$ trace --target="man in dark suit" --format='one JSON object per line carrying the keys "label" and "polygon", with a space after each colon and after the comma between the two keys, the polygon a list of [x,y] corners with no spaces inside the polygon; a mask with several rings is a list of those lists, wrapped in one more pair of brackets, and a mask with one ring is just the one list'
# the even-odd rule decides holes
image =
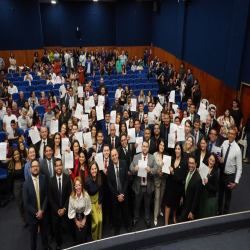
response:
{"label": "man in dark suit", "polygon": [[48,194],[47,185],[45,176],[39,174],[39,161],[35,158],[31,163],[30,172],[31,170],[31,176],[24,182],[23,189],[23,199],[26,216],[26,221],[29,225],[31,236],[31,250],[37,250],[37,235],[38,225],[40,225],[43,248],[46,249],[51,249],[48,244],[47,233],[47,216]]}
{"label": "man in dark suit", "polygon": [[100,79],[100,84],[96,90],[96,91],[98,94],[99,95],[103,94],[101,92],[101,88],[104,87],[105,88],[105,92],[104,95],[108,95],[108,90],[105,84],[104,85],[104,80],[102,76]]}
{"label": "man in dark suit", "polygon": [[190,119],[193,125],[195,123],[193,122],[197,119],[200,119],[200,116],[199,115],[195,113],[195,108],[196,108],[194,103],[191,103],[190,108],[190,114],[189,112]]}
{"label": "man in dark suit", "polygon": [[111,110],[112,111],[114,111],[115,109],[117,115],[119,112],[121,114],[123,113],[122,109],[123,110],[122,106],[119,105],[119,100],[117,96],[115,99],[115,103],[112,105]]}
{"label": "man in dark suit", "polygon": [[[130,166],[130,171],[134,176],[133,191],[134,189],[135,195],[135,203],[134,216],[132,226],[133,230],[134,229],[139,219],[139,214],[142,198],[144,198],[145,216],[145,221],[148,229],[149,228],[151,227],[150,220],[150,202],[152,193],[154,190],[154,175],[158,174],[158,169],[154,159],[154,156],[148,153],[149,149],[149,145],[148,141],[143,141],[142,146],[142,153],[135,155],[133,160]],[[142,177],[138,176],[139,165],[139,160],[143,162],[146,162],[147,167],[145,168],[146,172],[147,170],[146,177]]]}
{"label": "man in dark suit", "polygon": [[93,75],[93,63],[91,61],[89,56],[86,58],[88,58],[85,63],[84,72],[85,76],[87,77],[91,75]]}
{"label": "man in dark suit", "polygon": [[104,143],[103,142],[104,138],[103,133],[100,129],[97,133],[97,140],[96,151],[92,148],[91,147],[88,153],[87,152],[87,157],[88,161],[90,158],[90,161],[92,161],[96,153],[100,153],[103,152]]}
{"label": "man in dark suit", "polygon": [[68,69],[71,69],[69,70],[74,69],[75,71],[76,67],[76,62],[74,56],[73,58],[73,54],[71,51],[70,56],[68,59],[68,63],[67,66],[68,64]]}
{"label": "man in dark suit", "polygon": [[168,70],[169,68],[168,72],[167,81],[168,82],[171,80],[169,79],[173,79],[174,75],[174,72],[172,68],[173,65],[171,64],[169,64]]}
{"label": "man in dark suit", "polygon": [[144,123],[143,119],[144,113],[144,106],[143,102],[140,102],[139,105],[139,111],[135,113],[134,117],[136,118],[134,119],[138,119],[142,125]]}
{"label": "man in dark suit", "polygon": [[148,128],[146,128],[144,132],[144,139],[149,142],[149,154],[153,155],[156,151],[156,146],[155,142],[151,140],[151,130]]}
{"label": "man in dark suit", "polygon": [[110,134],[110,124],[111,126],[110,119],[110,114],[107,110],[107,112],[105,112],[105,117],[104,117],[105,119],[98,122],[99,126],[100,127],[102,132],[103,132],[104,138],[105,140]]}
{"label": "man in dark suit", "polygon": [[55,161],[54,168],[55,174],[49,181],[49,192],[48,190],[49,202],[50,204],[52,209],[51,210],[52,222],[54,231],[55,239],[57,244],[57,248],[55,249],[59,249],[61,248],[62,240],[60,232],[60,229],[62,218],[67,222],[69,228],[73,238],[73,242],[75,242],[75,239],[74,230],[72,226],[71,220],[68,219],[68,209],[69,199],[71,192],[71,182],[69,176],[65,174],[63,174],[62,169],[62,163],[61,159],[56,159]]}
{"label": "man in dark suit", "polygon": [[105,140],[105,144],[108,144],[109,145],[110,151],[115,148],[118,148],[120,145],[120,138],[114,134],[116,134],[116,129],[114,124],[111,124],[110,127],[110,134]]}
{"label": "man in dark suit", "polygon": [[109,60],[107,61],[112,61],[113,57],[113,52],[111,48],[110,47],[110,51],[107,58]]}
{"label": "man in dark suit", "polygon": [[85,48],[84,54],[86,59],[89,57],[89,53],[87,48]]}
{"label": "man in dark suit", "polygon": [[114,235],[118,235],[119,234],[119,230],[121,223],[119,218],[119,214],[120,210],[122,211],[122,215],[124,222],[124,224],[126,228],[128,233],[131,232],[129,220],[128,201],[128,191],[127,193],[129,179],[128,181],[128,170],[127,166],[126,161],[122,160],[118,160],[118,153],[116,149],[112,149],[111,154],[111,158],[113,163],[109,165],[107,178],[108,184],[111,194],[112,204],[113,208],[112,210],[114,214],[115,231]]}
{"label": "man in dark suit", "polygon": [[144,131],[147,127],[148,128],[151,130],[151,136],[153,134],[153,130],[154,126],[153,124],[148,124],[148,114],[146,113],[144,113],[143,118],[143,123],[141,125],[140,130]]}
{"label": "man in dark suit", "polygon": [[200,121],[199,119],[195,119],[194,122],[194,127],[191,131],[190,133],[194,138],[194,143],[196,148],[197,148],[197,144],[200,143],[201,140],[204,136],[200,130]]}
{"label": "man in dark suit", "polygon": [[218,137],[217,130],[213,128],[211,129],[210,130],[209,135],[209,139],[207,145],[207,149],[209,153],[211,153],[213,148],[213,146],[219,147],[220,145]]}
{"label": "man in dark suit", "polygon": [[[195,156],[189,156],[188,163],[189,170],[188,174],[186,178],[185,187],[181,200],[181,203],[183,203],[183,207],[182,212],[180,218],[180,222],[183,222],[189,220],[194,220],[197,216],[200,199],[200,197],[202,189],[202,181],[199,173],[196,168],[197,164]],[[184,204],[183,202],[184,199]]]}
{"label": "man in dark suit", "polygon": [[[74,134],[78,132],[78,124],[75,124],[75,122],[72,126],[72,132],[71,130],[72,135],[69,136],[69,141],[72,145],[73,139],[73,137],[76,135]],[[85,132],[89,132],[87,128],[86,131],[82,131]]]}
{"label": "man in dark suit", "polygon": [[86,100],[90,99],[88,98],[94,94],[90,92],[90,87],[89,83],[86,83],[85,86],[84,99]]}
{"label": "man in dark suit", "polygon": [[70,113],[73,106],[74,108],[76,104],[76,96],[74,96],[73,88],[71,86],[69,89],[69,96],[65,99],[65,103],[66,107],[69,109]]}
{"label": "man in dark suit", "polygon": [[206,123],[204,123],[203,122],[201,131],[207,140],[209,139],[209,136],[211,128],[211,118],[209,114],[206,118]]}
{"label": "man in dark suit", "polygon": [[211,118],[211,128],[213,128],[217,130],[218,123],[215,117],[216,109],[214,107],[210,107],[209,110],[209,114]]}
{"label": "man in dark suit", "polygon": [[154,127],[154,136],[151,137],[151,140],[155,142],[156,148],[157,153],[159,150],[159,145],[161,140],[162,140],[164,141],[165,140],[160,137],[160,128],[159,124],[155,124]]}

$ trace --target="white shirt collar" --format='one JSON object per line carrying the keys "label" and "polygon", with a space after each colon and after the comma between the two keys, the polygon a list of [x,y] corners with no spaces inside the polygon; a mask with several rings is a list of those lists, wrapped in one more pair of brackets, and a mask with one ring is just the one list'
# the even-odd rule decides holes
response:
{"label": "white shirt collar", "polygon": [[76,197],[77,201],[81,200],[83,198],[82,194],[82,192],[80,197],[79,199],[76,193]]}

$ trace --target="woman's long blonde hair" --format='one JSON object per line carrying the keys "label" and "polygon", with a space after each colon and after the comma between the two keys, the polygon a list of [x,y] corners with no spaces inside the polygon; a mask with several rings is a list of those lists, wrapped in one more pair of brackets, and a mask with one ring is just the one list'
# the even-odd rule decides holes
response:
{"label": "woman's long blonde hair", "polygon": [[86,192],[83,185],[83,181],[81,177],[77,176],[74,180],[73,185],[73,190],[71,194],[71,196],[74,200],[76,198],[76,194],[75,185],[77,181],[79,181],[82,187],[82,194],[84,198],[85,196],[85,194]]}
{"label": "woman's long blonde hair", "polygon": [[194,144],[194,140],[192,136],[188,136],[188,138],[186,140],[184,147],[183,148],[185,153],[187,150],[187,141],[190,137],[192,140],[192,145],[190,149],[190,153],[193,152],[194,148],[193,146]]}

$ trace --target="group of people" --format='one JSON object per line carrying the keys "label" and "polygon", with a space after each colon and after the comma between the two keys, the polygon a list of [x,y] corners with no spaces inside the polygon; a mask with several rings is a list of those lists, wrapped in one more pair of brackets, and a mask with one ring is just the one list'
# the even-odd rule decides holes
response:
{"label": "group of people", "polygon": [[[143,199],[145,227],[151,229],[151,205],[153,205],[153,218],[155,227],[160,216],[165,216],[165,225],[169,224],[171,210],[173,215],[173,223],[229,213],[232,192],[239,182],[242,171],[242,160],[241,151],[237,143],[237,130],[241,129],[243,115],[237,100],[233,100],[232,108],[226,110],[224,115],[215,119],[216,107],[209,108],[206,121],[202,121],[198,113],[200,102],[200,95],[198,81],[192,78],[190,69],[187,75],[183,63],[179,74],[174,73],[172,64],[161,63],[157,57],[151,64],[149,74],[155,73],[159,80],[159,95],[164,96],[164,103],[160,102],[159,97],[153,97],[149,92],[147,97],[141,98],[134,95],[133,90],[128,85],[124,91],[120,85],[116,92],[115,102],[109,111],[108,90],[102,77],[95,93],[91,89],[92,81],[81,83],[77,78],[67,83],[66,93],[61,93],[58,101],[51,90],[49,101],[43,100],[44,96],[38,99],[32,92],[30,101],[25,100],[22,92],[17,102],[21,112],[14,113],[10,103],[4,100],[0,101],[0,119],[4,119],[2,130],[6,132],[7,155],[5,161],[1,161],[0,167],[7,169],[9,186],[17,202],[24,228],[29,225],[31,236],[31,249],[36,249],[37,232],[41,233],[44,249],[50,249],[48,242],[55,238],[58,250],[62,244],[61,229],[62,218],[66,221],[74,244],[80,244],[86,242],[89,224],[92,240],[102,239],[102,231],[108,229],[104,225],[109,224],[110,229],[114,230],[114,235],[118,235],[123,222],[128,233],[135,229],[140,217],[142,200]],[[187,103],[187,108],[182,112],[169,101],[167,94],[173,90],[177,92],[183,91],[183,97]],[[39,130],[40,141],[34,143],[27,128],[31,131]],[[41,117],[35,108],[37,102],[46,107],[46,113]],[[131,99],[138,99],[137,112],[132,111]],[[99,96],[102,96],[103,120],[97,111],[100,106]],[[59,123],[57,131],[52,133],[52,124],[55,120]],[[67,165],[68,156],[73,153],[73,166]],[[83,86],[83,97],[78,97],[79,93],[76,86]],[[84,67],[85,77],[89,76],[88,60]],[[48,54],[44,54],[42,62],[49,65]],[[207,175],[202,177],[199,168],[208,169]],[[93,105],[85,106],[93,96]],[[181,89],[181,81],[186,84],[185,90]],[[166,167],[166,159],[169,155],[171,160]],[[187,89],[191,87],[191,95],[187,96]],[[128,61],[124,60],[121,65],[128,65]],[[221,148],[220,152],[216,154],[215,148]],[[91,139],[87,139],[86,133],[90,133]],[[82,119],[87,113],[88,121]],[[7,138],[13,131],[13,138]],[[58,60],[54,53],[53,61]],[[77,59],[82,63],[81,56]],[[149,112],[145,111],[146,104]],[[218,192],[218,204],[216,198]]]}

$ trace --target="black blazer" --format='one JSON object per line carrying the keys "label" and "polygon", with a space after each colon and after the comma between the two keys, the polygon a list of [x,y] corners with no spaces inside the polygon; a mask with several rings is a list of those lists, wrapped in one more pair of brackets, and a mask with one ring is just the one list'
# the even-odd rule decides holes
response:
{"label": "black blazer", "polygon": [[60,215],[58,215],[58,210],[64,208],[66,209],[66,212],[68,210],[69,198],[72,190],[71,185],[71,183],[69,175],[63,174],[62,177],[62,201],[63,207],[60,207],[59,204],[59,191],[56,176],[55,174],[49,181],[49,189],[48,194],[49,198],[49,202],[52,208],[51,212],[52,214],[52,218],[56,218]]}
{"label": "black blazer", "polygon": [[[157,139],[157,144],[156,151],[159,151],[159,145],[161,140],[164,141],[164,139],[160,137]],[[153,137],[151,137],[151,141],[154,141],[156,144],[156,139],[153,135]]]}
{"label": "black blazer", "polygon": [[214,118],[212,124],[211,123],[211,128],[213,128],[217,130],[218,124],[217,120]]}
{"label": "black blazer", "polygon": [[205,129],[205,122],[204,124],[203,122],[201,131],[204,136],[207,140],[209,140],[209,136],[211,128],[210,126],[208,132],[208,133],[206,136]]}
{"label": "black blazer", "polygon": [[216,198],[216,194],[218,191],[219,187],[219,183],[217,169],[213,168],[213,169],[210,174],[208,178],[208,183],[202,188],[206,188],[208,192],[208,198]]}
{"label": "black blazer", "polygon": [[[26,222],[29,224],[36,224],[37,222],[36,214],[38,211],[37,199],[36,194],[35,187],[32,179],[32,175],[24,182],[23,189],[23,200],[26,217]],[[48,193],[46,179],[45,175],[39,174],[39,188],[40,200],[41,210],[43,211],[44,215],[43,219],[47,218],[46,217],[46,211],[48,203]]]}
{"label": "black blazer", "polygon": [[130,151],[130,146],[128,143],[128,152],[126,156],[122,147],[123,146],[120,146],[117,148],[118,154],[119,159],[121,160],[125,160],[127,164],[127,166],[131,166],[130,165],[133,159],[133,155],[131,149]]}
{"label": "black blazer", "polygon": [[[111,152],[112,148],[111,136],[108,136],[105,140],[105,144],[108,144]],[[120,145],[120,138],[117,136],[115,136],[115,148],[118,148]]]}
{"label": "black blazer", "polygon": [[[47,163],[47,159],[46,158],[42,160],[40,164],[40,174],[41,174],[45,175],[47,184],[48,186],[49,184],[50,177],[49,172],[49,167]],[[52,171],[54,172],[53,176],[55,176],[55,172],[54,168],[55,164],[55,159],[56,158],[52,157],[53,166],[52,167]]]}
{"label": "black blazer", "polygon": [[[112,196],[111,197],[113,202],[119,204],[119,202],[117,196],[121,194],[119,192],[118,194],[117,187],[116,176],[115,172],[114,165],[112,162],[108,167],[108,172],[107,179],[109,188]],[[128,177],[128,170],[127,166],[126,161],[123,160],[119,160],[119,175],[120,181],[122,188],[122,194],[124,195],[124,199],[127,198],[127,192],[129,180]]]}
{"label": "black blazer", "polygon": [[[185,213],[188,217],[188,215],[190,212],[194,215],[197,214],[199,205],[200,197],[202,189],[202,181],[200,175],[196,169],[194,173],[195,174],[193,174],[186,191],[186,194],[185,191],[185,184],[184,187],[184,204],[183,213]],[[187,177],[186,175],[185,178]]]}
{"label": "black blazer", "polygon": [[[195,155],[197,164],[196,168],[199,168],[200,164],[201,150],[200,148],[199,148],[195,150]],[[207,149],[204,157],[204,158],[202,162],[207,165],[207,161],[210,153],[209,153]]]}
{"label": "black blazer", "polygon": [[[135,120],[136,119],[139,119],[140,121],[140,112],[136,112],[134,115]],[[142,120],[141,124],[143,124],[144,123],[143,118],[143,117],[142,115]],[[145,112],[143,112],[143,114],[144,116]]]}
{"label": "black blazer", "polygon": [[156,145],[155,140],[154,142],[151,138],[150,143],[149,150],[149,154],[153,154],[152,155],[156,152]]}
{"label": "black blazer", "polygon": [[[37,150],[37,152],[41,159],[43,156],[40,156],[40,153],[39,153],[42,140],[41,140],[35,144],[35,146]],[[49,138],[47,138],[47,145],[50,145],[52,148],[53,144],[53,139]]]}

